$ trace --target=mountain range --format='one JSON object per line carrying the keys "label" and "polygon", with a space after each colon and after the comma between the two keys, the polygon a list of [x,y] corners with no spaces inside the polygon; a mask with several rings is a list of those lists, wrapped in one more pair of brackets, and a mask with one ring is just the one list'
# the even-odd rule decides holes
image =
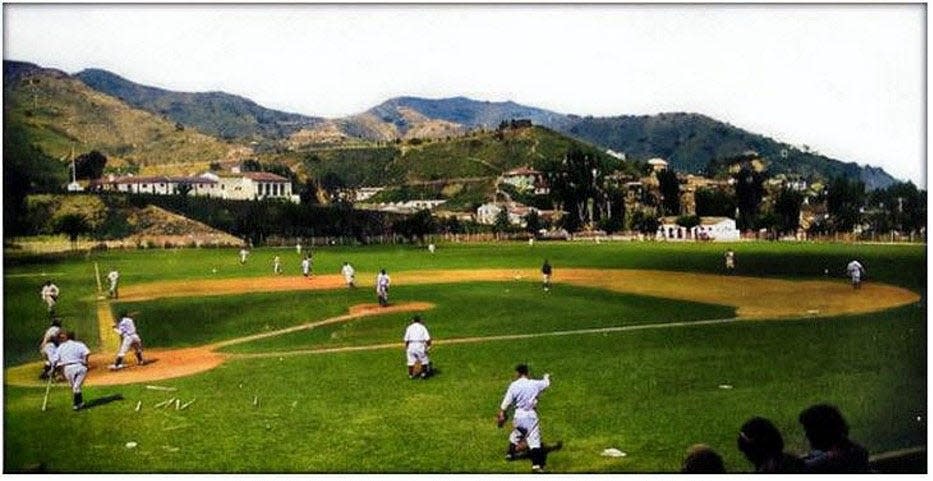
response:
{"label": "mountain range", "polygon": [[[839,176],[862,180],[869,189],[883,188],[898,181],[881,169],[838,160],[695,113],[665,113],[649,116],[582,117],[508,102],[489,102],[460,97],[437,99],[398,96],[357,115],[328,119],[267,109],[246,98],[221,92],[185,93],[141,85],[104,70],[88,69],[72,75],[22,62],[4,61],[4,110],[10,119],[28,124],[41,137],[57,133],[59,137],[84,139],[75,125],[89,122],[74,111],[68,123],[56,123],[55,116],[36,108],[30,113],[29,102],[36,103],[34,79],[49,78],[46,82],[70,85],[61,95],[109,97],[110,101],[92,100],[86,111],[99,116],[117,115],[113,105],[124,104],[122,111],[134,111],[149,117],[134,121],[154,125],[143,130],[160,133],[150,136],[163,143],[174,134],[192,135],[194,130],[227,149],[211,148],[209,153],[216,158],[247,155],[251,146],[260,145],[279,150],[300,151],[375,143],[432,139],[446,142],[470,132],[495,129],[504,120],[523,119],[597,147],[625,153],[630,160],[664,157],[678,171],[701,173],[716,162],[753,151],[768,161],[769,172],[799,175],[810,180],[826,180]],[[121,147],[109,155],[137,156],[145,147],[136,142],[119,141]],[[188,145],[193,141],[176,139],[175,144]],[[112,124],[126,115],[113,117]],[[168,124],[171,132],[163,132]]]}

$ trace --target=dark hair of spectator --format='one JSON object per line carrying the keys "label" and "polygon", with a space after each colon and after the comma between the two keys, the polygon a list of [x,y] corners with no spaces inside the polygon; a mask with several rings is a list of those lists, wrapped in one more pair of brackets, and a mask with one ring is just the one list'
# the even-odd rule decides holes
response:
{"label": "dark hair of spectator", "polygon": [[681,472],[695,474],[721,474],[726,472],[722,458],[708,446],[700,444],[692,446],[683,462]]}
{"label": "dark hair of spectator", "polygon": [[803,427],[812,448],[825,451],[848,438],[849,430],[848,425],[837,407],[827,404],[817,404],[806,409],[799,414],[799,421]]}
{"label": "dark hair of spectator", "polygon": [[782,455],[784,447],[782,435],[772,422],[764,418],[754,417],[743,424],[737,440],[738,448],[746,457],[750,461],[757,466],[768,459]]}

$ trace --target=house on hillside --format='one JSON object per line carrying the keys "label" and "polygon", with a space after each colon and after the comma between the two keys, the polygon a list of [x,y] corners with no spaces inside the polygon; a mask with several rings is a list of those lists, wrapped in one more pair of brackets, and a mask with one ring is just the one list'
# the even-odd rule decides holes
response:
{"label": "house on hillside", "polygon": [[[89,185],[89,190],[138,194],[169,195],[178,194],[181,186],[186,185],[192,187],[188,195],[204,195],[214,186],[215,181],[198,177],[145,176],[128,175],[123,177],[110,176],[105,179],[94,179]],[[195,192],[197,189],[201,194]]]}
{"label": "house on hillside", "polygon": [[659,158],[652,158],[647,161],[647,163],[651,168],[653,172],[657,172],[662,170],[666,170],[668,167],[668,162],[663,159]]}
{"label": "house on hillside", "polygon": [[496,218],[503,209],[507,209],[509,222],[513,226],[526,227],[526,222],[525,217],[532,211],[536,212],[541,220],[552,221],[559,217],[558,211],[550,210],[543,210],[530,206],[515,202],[509,203],[489,203],[481,205],[477,210],[476,217],[476,222],[480,224],[492,225],[495,224]]}
{"label": "house on hillside", "polygon": [[502,183],[514,186],[519,192],[532,192],[536,195],[546,195],[549,191],[546,180],[542,172],[526,167],[520,167],[507,171],[500,176],[499,183]]}
{"label": "house on hillside", "polygon": [[677,217],[665,217],[660,219],[660,223],[655,239],[662,240],[682,241],[697,240],[722,241],[736,241],[740,239],[740,233],[736,227],[735,220],[727,217],[701,217],[699,225],[689,228],[684,227],[677,224]]}

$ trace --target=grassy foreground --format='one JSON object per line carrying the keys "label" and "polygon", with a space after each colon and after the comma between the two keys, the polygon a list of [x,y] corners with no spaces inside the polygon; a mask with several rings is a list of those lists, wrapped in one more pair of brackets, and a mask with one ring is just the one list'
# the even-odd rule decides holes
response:
{"label": "grassy foreground", "polygon": [[[750,415],[763,415],[773,419],[784,432],[791,451],[805,449],[795,415],[812,402],[827,401],[839,404],[852,425],[852,436],[875,452],[923,443],[926,435],[925,358],[926,325],[921,309],[911,306],[880,314],[813,321],[747,322],[735,324],[438,347],[433,354],[443,372],[429,383],[405,379],[402,352],[391,350],[235,361],[205,374],[163,383],[179,389],[172,393],[150,391],[139,385],[86,389],[90,398],[120,393],[127,399],[73,415],[68,408],[68,393],[56,388],[49,413],[38,412],[43,390],[6,387],[5,471],[18,471],[42,466],[49,471],[244,472],[525,472],[528,465],[500,461],[505,433],[494,428],[493,415],[516,361],[528,361],[537,373],[552,372],[554,385],[541,399],[544,438],[565,440],[567,448],[551,456],[551,469],[556,472],[675,471],[687,446],[704,441],[723,453],[730,470],[749,469],[733,446],[737,427]],[[154,408],[154,404],[173,396],[196,402],[184,411]],[[599,457],[600,450],[614,446],[630,454],[620,460]],[[134,450],[123,445],[130,441],[139,443]],[[133,411],[137,401],[144,402],[140,412]]]}

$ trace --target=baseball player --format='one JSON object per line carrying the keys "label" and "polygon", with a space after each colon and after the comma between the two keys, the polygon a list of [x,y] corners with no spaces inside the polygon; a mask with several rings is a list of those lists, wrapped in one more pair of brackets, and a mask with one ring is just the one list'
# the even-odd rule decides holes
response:
{"label": "baseball player", "polygon": [[536,409],[539,394],[550,385],[549,374],[545,373],[542,380],[529,379],[529,367],[525,364],[518,364],[515,369],[517,379],[510,384],[500,406],[497,418],[498,427],[503,427],[507,419],[507,410],[514,405],[513,424],[513,429],[509,437],[509,445],[505,460],[512,460],[516,458],[522,445],[526,443],[529,450],[528,455],[532,463],[532,472],[542,472],[546,463],[546,452],[542,447],[539,420]]}
{"label": "baseball player", "polygon": [[436,247],[434,243],[430,243],[428,246],[428,249],[431,254],[435,253]]}
{"label": "baseball player", "polygon": [[734,273],[735,265],[735,253],[730,249],[725,252],[724,256],[725,268],[728,273]]}
{"label": "baseball player", "polygon": [[431,365],[428,355],[431,344],[431,337],[426,327],[422,323],[419,315],[415,315],[406,329],[403,339],[405,343],[409,379],[415,379],[415,363],[421,363],[420,379],[427,379],[432,373]]}
{"label": "baseball player", "polygon": [[552,274],[552,267],[547,260],[545,260],[541,270],[543,279],[543,288],[546,293],[550,290],[550,282]]}
{"label": "baseball player", "polygon": [[51,326],[46,330],[40,342],[40,352],[45,357],[45,361],[43,369],[39,376],[39,379],[48,379],[48,377],[54,375],[54,371],[52,368],[57,356],[57,350],[59,342],[59,335],[61,332],[61,321],[57,318],[53,318],[51,322]]}
{"label": "baseball player", "polygon": [[379,304],[382,308],[388,306],[388,294],[390,283],[390,278],[387,274],[385,269],[381,269],[376,279],[376,291]]}
{"label": "baseball player", "polygon": [[301,262],[301,269],[303,276],[307,278],[310,276],[311,262],[309,256],[306,255],[302,261]]}
{"label": "baseball player", "polygon": [[55,361],[53,362],[53,366],[61,366],[65,377],[71,386],[73,394],[73,410],[77,411],[83,408],[84,404],[81,388],[87,373],[88,359],[90,352],[85,344],[76,340],[73,332],[69,331],[61,331],[59,334],[59,344]]}
{"label": "baseball player", "polygon": [[47,308],[50,315],[54,314],[55,307],[60,293],[59,289],[51,280],[47,280],[42,287],[40,295],[43,300],[47,305]]}
{"label": "baseball player", "polygon": [[296,242],[296,252],[300,257],[301,253],[301,245],[300,240],[297,244]]}
{"label": "baseball player", "polygon": [[109,289],[109,293],[110,297],[114,299],[118,299],[118,290],[119,272],[115,269],[111,269],[111,271],[107,274],[107,278],[110,284]]}
{"label": "baseball player", "polygon": [[861,278],[866,273],[865,269],[859,261],[853,260],[847,264],[846,271],[850,277],[854,289],[860,289],[861,285]]}
{"label": "baseball player", "polygon": [[239,252],[239,262],[241,265],[245,265],[249,252],[244,246]]}
{"label": "baseball player", "polygon": [[276,255],[273,260],[273,268],[274,274],[280,274],[282,273],[280,256]]}
{"label": "baseball player", "polygon": [[124,368],[123,359],[131,347],[134,350],[138,365],[145,365],[145,361],[143,357],[142,342],[136,330],[135,324],[133,320],[125,311],[120,314],[121,319],[118,324],[114,326],[114,331],[121,336],[121,344],[113,365],[108,367],[112,370],[119,370]]}
{"label": "baseball player", "polygon": [[355,271],[353,267],[349,263],[345,261],[341,270],[341,272],[345,280],[345,282],[348,288],[355,288]]}

